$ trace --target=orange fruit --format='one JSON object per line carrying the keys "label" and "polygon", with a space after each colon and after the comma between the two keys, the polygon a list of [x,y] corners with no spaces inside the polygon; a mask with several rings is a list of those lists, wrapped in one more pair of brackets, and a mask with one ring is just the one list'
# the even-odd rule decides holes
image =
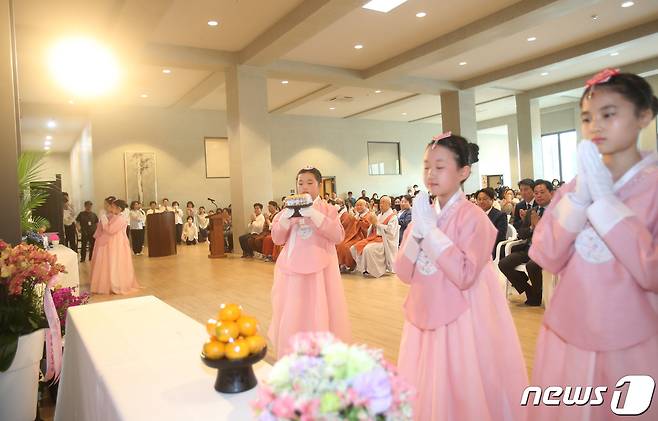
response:
{"label": "orange fruit", "polygon": [[217,322],[215,319],[209,318],[206,324],[206,329],[208,334],[212,337],[216,336],[216,326]]}
{"label": "orange fruit", "polygon": [[241,307],[235,304],[222,304],[218,315],[218,319],[222,321],[235,321],[239,319],[241,315]]}
{"label": "orange fruit", "polygon": [[248,345],[250,353],[252,354],[256,354],[263,350],[266,346],[266,341],[262,336],[258,335],[254,335],[247,338],[246,341]]}
{"label": "orange fruit", "polygon": [[240,329],[240,334],[246,337],[252,336],[257,333],[257,321],[254,317],[248,316],[242,316],[236,321]]}
{"label": "orange fruit", "polygon": [[216,336],[219,341],[224,342],[229,342],[229,340],[238,338],[239,333],[239,329],[238,325],[234,322],[230,321],[221,321],[216,324]]}
{"label": "orange fruit", "polygon": [[220,359],[224,356],[225,352],[225,347],[223,343],[214,340],[210,340],[205,343],[203,347],[203,353],[206,358],[214,360]]}
{"label": "orange fruit", "polygon": [[233,342],[226,345],[225,348],[225,353],[226,357],[230,360],[237,360],[245,358],[249,355],[249,347],[246,341],[242,340],[238,340]]}

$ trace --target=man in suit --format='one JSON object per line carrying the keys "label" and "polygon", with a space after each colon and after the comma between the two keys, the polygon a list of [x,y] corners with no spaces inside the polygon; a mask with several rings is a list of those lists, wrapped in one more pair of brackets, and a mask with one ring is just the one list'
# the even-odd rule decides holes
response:
{"label": "man in suit", "polygon": [[495,257],[495,251],[498,244],[506,239],[507,229],[508,225],[507,220],[507,215],[499,210],[493,207],[493,203],[495,196],[495,192],[492,188],[488,187],[476,192],[476,198],[477,204],[487,215],[498,232],[492,253],[492,257]]}
{"label": "man in suit", "polygon": [[[545,180],[536,180],[534,183],[534,200],[537,206],[526,212],[523,219],[522,224],[518,231],[518,238],[526,240],[524,244],[518,246],[507,256],[499,261],[498,265],[501,271],[520,294],[525,292],[527,299],[526,304],[530,306],[540,306],[542,295],[542,268],[529,258],[528,253],[532,240],[533,231],[543,214],[545,209],[551,202],[553,191],[553,185],[549,182]],[[522,264],[526,264],[527,276],[524,272],[515,270],[515,268]]]}
{"label": "man in suit", "polygon": [[400,226],[399,243],[401,244],[404,232],[412,219],[412,202],[413,198],[410,194],[403,196],[400,200],[400,211],[398,214],[398,221]]}
{"label": "man in suit", "polygon": [[535,182],[531,179],[524,179],[517,183],[523,200],[516,205],[513,214],[511,222],[517,231],[521,228],[522,223],[526,216],[528,210],[536,207],[534,196],[534,190]]}

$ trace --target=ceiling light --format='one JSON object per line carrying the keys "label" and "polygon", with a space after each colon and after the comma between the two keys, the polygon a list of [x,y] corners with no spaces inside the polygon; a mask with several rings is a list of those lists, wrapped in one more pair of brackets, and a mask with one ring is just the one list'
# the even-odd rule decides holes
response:
{"label": "ceiling light", "polygon": [[635,3],[632,1],[626,1],[621,4],[622,9],[623,8],[625,8],[632,7]]}
{"label": "ceiling light", "polygon": [[207,22],[208,26],[215,27],[219,25],[219,22],[215,20],[210,20]]}
{"label": "ceiling light", "polygon": [[170,74],[172,73],[171,69],[163,69],[162,72],[164,74]]}
{"label": "ceiling light", "polygon": [[48,140],[44,142],[45,147],[46,146],[50,146],[51,145],[51,141]]}
{"label": "ceiling light", "polygon": [[598,20],[599,18],[599,16],[595,14],[593,15],[591,15],[591,19],[594,21]]}
{"label": "ceiling light", "polygon": [[382,93],[382,90],[375,90],[376,95],[377,94]]}
{"label": "ceiling light", "polygon": [[372,0],[362,6],[362,8],[376,11],[380,12],[387,13],[396,8],[408,0]]}
{"label": "ceiling light", "polygon": [[330,107],[329,110],[335,110],[335,107]]}
{"label": "ceiling light", "polygon": [[52,140],[52,136],[51,135],[47,135],[46,138],[47,141]]}
{"label": "ceiling light", "polygon": [[416,14],[416,17],[421,18],[425,17],[428,14],[425,12],[420,12]]}
{"label": "ceiling light", "polygon": [[115,58],[111,51],[104,46],[91,39],[81,38],[69,38],[61,41],[52,48],[49,59],[50,69],[57,83],[78,98],[83,97],[99,96],[108,92],[117,85],[119,77],[119,67]]}
{"label": "ceiling light", "polygon": [[287,80],[283,80],[282,79],[281,84],[285,85],[289,83],[289,81]]}
{"label": "ceiling light", "polygon": [[142,98],[147,98],[148,96],[149,95],[144,93],[139,96]]}
{"label": "ceiling light", "polygon": [[402,115],[405,116],[408,114],[405,112],[403,112]]}
{"label": "ceiling light", "polygon": [[543,72],[542,71],[541,76],[546,76],[550,73],[546,72]]}
{"label": "ceiling light", "polygon": [[528,40],[526,41],[531,42],[536,41],[537,38],[533,36],[526,39]]}
{"label": "ceiling light", "polygon": [[614,52],[610,53],[610,56],[618,56],[619,54],[619,52]]}
{"label": "ceiling light", "polygon": [[459,63],[460,66],[464,66],[468,63],[464,61],[463,61]]}
{"label": "ceiling light", "polygon": [[363,45],[361,44],[356,44],[355,46],[354,44],[354,48],[358,50],[358,49],[362,49],[363,47]]}
{"label": "ceiling light", "polygon": [[55,128],[57,125],[55,121],[53,120],[49,120],[47,123],[47,127],[50,128]]}
{"label": "ceiling light", "polygon": [[42,148],[46,151],[49,151],[51,149],[50,146],[44,146],[44,148]]}

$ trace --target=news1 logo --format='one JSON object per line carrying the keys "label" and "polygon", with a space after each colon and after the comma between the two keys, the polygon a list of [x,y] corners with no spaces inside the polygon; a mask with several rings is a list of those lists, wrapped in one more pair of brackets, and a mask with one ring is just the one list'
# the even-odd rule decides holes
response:
{"label": "news1 logo", "polygon": [[[548,406],[583,406],[587,405],[600,406],[604,404],[608,390],[607,386],[592,387],[572,386],[561,387],[557,386],[550,386],[543,390],[537,386],[529,386],[524,391],[520,402],[521,406],[527,406],[531,394],[535,393],[531,403],[534,407],[542,404]],[[630,375],[622,377],[616,384],[610,403],[610,410],[617,415],[640,415],[647,411],[651,404],[655,388],[655,382],[652,377],[645,375]],[[619,390],[628,384],[623,404],[622,402],[623,390]]]}

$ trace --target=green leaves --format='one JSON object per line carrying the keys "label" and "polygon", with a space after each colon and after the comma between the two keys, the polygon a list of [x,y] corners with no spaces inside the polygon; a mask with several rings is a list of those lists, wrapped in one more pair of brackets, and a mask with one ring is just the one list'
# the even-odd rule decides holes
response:
{"label": "green leaves", "polygon": [[50,227],[50,223],[45,218],[32,216],[32,211],[45,203],[48,196],[47,189],[51,186],[51,181],[45,181],[40,179],[45,165],[44,160],[45,154],[38,152],[22,152],[18,161],[18,175],[19,189],[21,193],[20,211],[21,217],[21,232],[36,231],[43,226]]}
{"label": "green leaves", "polygon": [[18,339],[19,335],[12,333],[2,333],[0,336],[0,372],[6,371],[11,365],[14,359],[17,350],[18,344]]}

